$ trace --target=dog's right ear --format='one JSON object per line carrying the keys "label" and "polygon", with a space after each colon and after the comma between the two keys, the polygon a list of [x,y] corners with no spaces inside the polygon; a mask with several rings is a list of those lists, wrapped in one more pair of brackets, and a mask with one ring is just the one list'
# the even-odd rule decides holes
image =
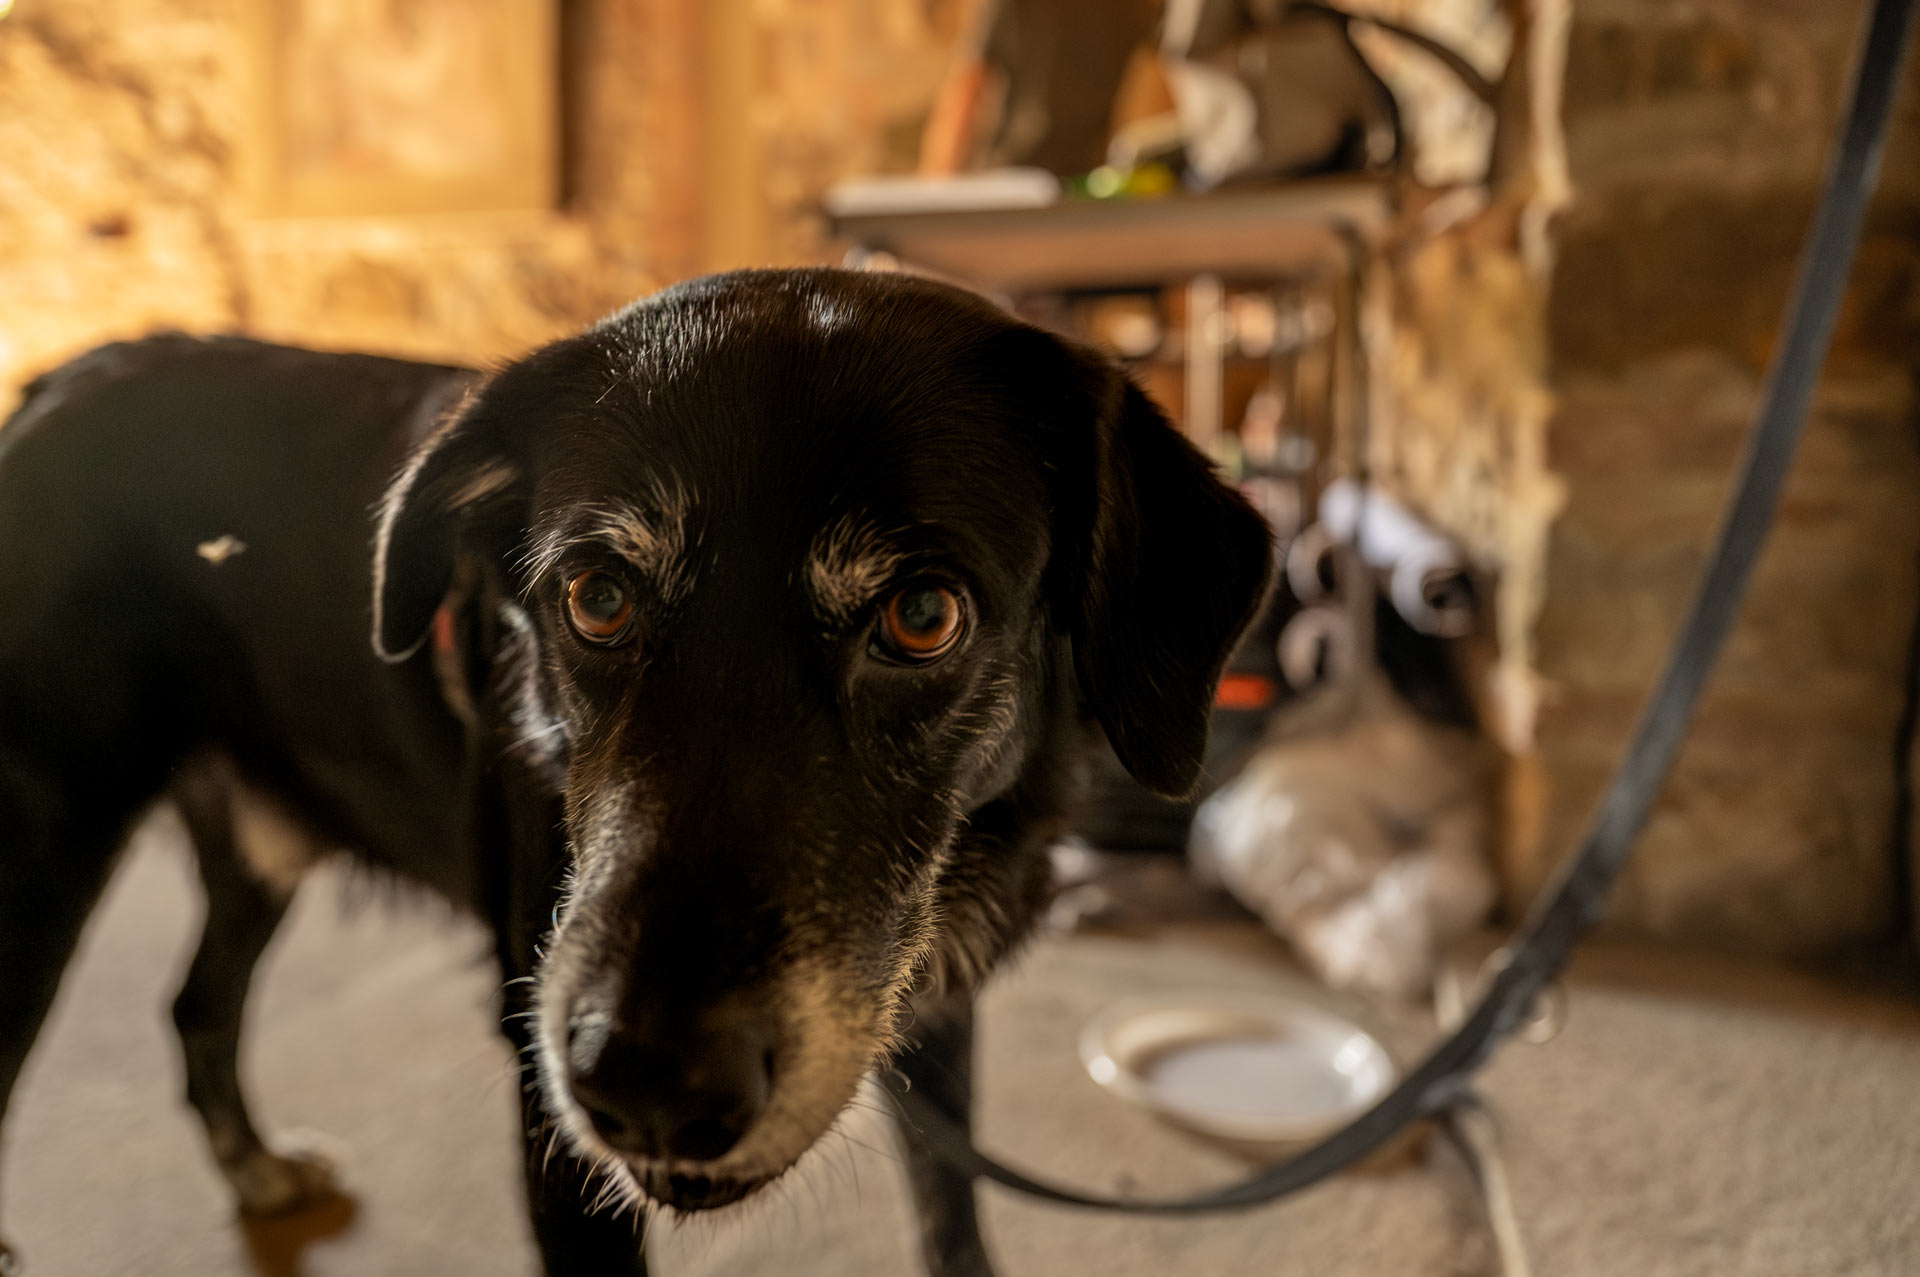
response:
{"label": "dog's right ear", "polygon": [[487,408],[486,395],[473,395],[415,452],[389,487],[378,514],[373,577],[373,645],[380,658],[396,664],[418,651],[451,587],[460,545],[479,534],[492,541],[518,534],[526,525],[530,487],[524,462],[512,445],[511,432],[501,428]]}

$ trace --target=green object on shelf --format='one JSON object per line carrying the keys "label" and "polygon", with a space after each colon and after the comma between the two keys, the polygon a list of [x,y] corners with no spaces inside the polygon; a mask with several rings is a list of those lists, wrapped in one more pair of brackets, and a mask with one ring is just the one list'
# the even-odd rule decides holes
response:
{"label": "green object on shelf", "polygon": [[1179,188],[1178,178],[1170,167],[1155,161],[1128,167],[1102,166],[1066,180],[1066,190],[1074,198],[1102,200],[1119,199],[1153,199],[1171,194]]}

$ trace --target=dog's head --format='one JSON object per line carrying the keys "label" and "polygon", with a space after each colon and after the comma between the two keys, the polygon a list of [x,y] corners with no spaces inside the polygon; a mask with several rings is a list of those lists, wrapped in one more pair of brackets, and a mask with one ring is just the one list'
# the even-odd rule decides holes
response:
{"label": "dog's head", "polygon": [[539,653],[519,729],[546,735],[563,767],[571,879],[540,981],[539,1056],[550,1104],[579,1148],[626,1165],[648,1195],[689,1209],[731,1201],[788,1168],[836,1119],[865,1073],[888,1052],[905,997],[932,967],[973,975],[1019,937],[1033,911],[1011,886],[1020,810],[1064,746],[1061,723],[1096,719],[1133,775],[1171,795],[1196,782],[1216,678],[1269,573],[1266,527],[1110,363],[959,290],[904,276],[810,271],[737,273],[675,287],[495,375],[397,479],[380,521],[375,644],[395,660],[421,644],[462,553],[486,556],[513,597],[513,620]]}

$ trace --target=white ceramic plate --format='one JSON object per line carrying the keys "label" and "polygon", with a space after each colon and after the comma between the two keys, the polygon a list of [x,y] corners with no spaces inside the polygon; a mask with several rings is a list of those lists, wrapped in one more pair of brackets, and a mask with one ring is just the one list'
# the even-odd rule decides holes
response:
{"label": "white ceramic plate", "polygon": [[1103,1086],[1198,1132],[1228,1139],[1286,1144],[1316,1140],[1369,1106],[1392,1088],[1396,1070],[1389,1053],[1374,1036],[1332,1011],[1308,1001],[1279,994],[1204,992],[1147,996],[1126,1000],[1099,1013],[1082,1032],[1079,1050],[1090,1075]]}

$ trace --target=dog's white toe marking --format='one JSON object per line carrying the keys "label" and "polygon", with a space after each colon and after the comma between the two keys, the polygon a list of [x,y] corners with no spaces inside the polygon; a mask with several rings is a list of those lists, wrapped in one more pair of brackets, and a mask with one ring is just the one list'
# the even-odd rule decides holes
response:
{"label": "dog's white toe marking", "polygon": [[340,1193],[338,1167],[342,1159],[342,1147],[338,1142],[312,1132],[289,1132],[282,1136],[275,1148],[258,1147],[243,1153],[221,1167],[235,1191],[243,1211],[259,1217],[284,1214]]}
{"label": "dog's white toe marking", "polygon": [[220,537],[199,543],[196,548],[196,553],[210,564],[217,567],[234,557],[245,552],[248,547],[245,542],[230,534],[225,534]]}
{"label": "dog's white toe marking", "polygon": [[324,850],[307,828],[270,794],[234,777],[229,784],[230,817],[240,858],[259,882],[284,898],[291,898],[306,871]]}

